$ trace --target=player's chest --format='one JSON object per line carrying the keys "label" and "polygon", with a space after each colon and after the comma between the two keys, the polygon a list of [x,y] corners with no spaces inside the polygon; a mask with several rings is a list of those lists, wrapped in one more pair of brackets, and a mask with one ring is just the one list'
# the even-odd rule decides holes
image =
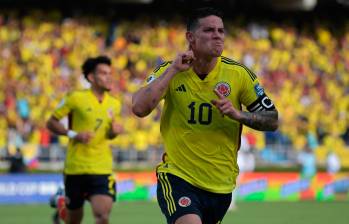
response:
{"label": "player's chest", "polygon": [[235,102],[238,102],[239,89],[238,88],[234,81],[227,79],[221,78],[215,80],[205,81],[199,82],[201,81],[194,81],[190,79],[185,80],[185,79],[174,80],[170,87],[170,96],[172,101],[174,105],[189,105],[193,102],[204,103],[211,103],[211,101],[219,97],[214,93],[215,88],[222,95],[226,97],[235,104]]}
{"label": "player's chest", "polygon": [[97,118],[103,118],[103,119],[107,118],[112,117],[113,113],[114,113],[113,108],[113,107],[104,102],[98,103],[100,102],[93,102],[89,101],[89,102],[80,103],[74,110],[74,115],[79,117],[80,119],[89,120],[93,120]]}

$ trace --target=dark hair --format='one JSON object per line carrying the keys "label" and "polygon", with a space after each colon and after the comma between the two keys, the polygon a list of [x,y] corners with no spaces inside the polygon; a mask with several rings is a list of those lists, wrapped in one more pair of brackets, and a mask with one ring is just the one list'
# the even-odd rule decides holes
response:
{"label": "dark hair", "polygon": [[89,73],[94,72],[98,64],[106,64],[110,66],[111,64],[111,59],[109,57],[105,56],[100,56],[93,58],[89,58],[83,63],[82,67],[82,71],[84,75],[84,76],[88,81],[87,77]]}
{"label": "dark hair", "polygon": [[220,10],[210,7],[203,7],[205,8],[200,8],[196,9],[192,12],[188,18],[187,23],[187,31],[191,31],[195,29],[198,24],[198,20],[205,17],[213,15],[221,18],[222,20],[223,18],[223,14]]}

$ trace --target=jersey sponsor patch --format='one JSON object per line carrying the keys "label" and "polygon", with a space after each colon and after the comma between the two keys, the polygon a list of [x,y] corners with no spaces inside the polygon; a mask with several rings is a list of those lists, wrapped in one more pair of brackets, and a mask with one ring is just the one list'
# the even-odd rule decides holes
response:
{"label": "jersey sponsor patch", "polygon": [[190,206],[191,202],[191,199],[189,197],[185,196],[181,197],[178,201],[178,204],[182,207],[186,207]]}
{"label": "jersey sponsor patch", "polygon": [[222,95],[226,97],[230,95],[231,92],[231,88],[229,84],[225,82],[220,82],[215,85],[215,90],[216,90]]}
{"label": "jersey sponsor patch", "polygon": [[149,76],[146,80],[147,84],[149,84],[155,80],[156,79],[155,74],[154,76],[153,74]]}
{"label": "jersey sponsor patch", "polygon": [[262,86],[258,84],[257,83],[254,87],[255,93],[256,91],[257,96],[262,96],[264,94],[264,90]]}
{"label": "jersey sponsor patch", "polygon": [[266,111],[275,109],[275,107],[271,100],[270,100],[266,94],[264,94],[257,99],[257,100],[247,107],[247,110],[250,112],[262,111]]}

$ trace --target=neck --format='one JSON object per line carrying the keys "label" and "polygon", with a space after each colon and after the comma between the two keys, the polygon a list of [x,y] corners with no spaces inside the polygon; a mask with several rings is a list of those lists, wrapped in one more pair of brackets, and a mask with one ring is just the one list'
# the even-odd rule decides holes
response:
{"label": "neck", "polygon": [[104,92],[106,91],[96,88],[91,88],[91,89],[93,93],[97,98],[99,102],[102,102],[104,97]]}
{"label": "neck", "polygon": [[217,57],[212,57],[214,58],[199,58],[194,61],[193,65],[193,69],[196,74],[200,76],[201,75],[209,74],[214,68],[217,62]]}

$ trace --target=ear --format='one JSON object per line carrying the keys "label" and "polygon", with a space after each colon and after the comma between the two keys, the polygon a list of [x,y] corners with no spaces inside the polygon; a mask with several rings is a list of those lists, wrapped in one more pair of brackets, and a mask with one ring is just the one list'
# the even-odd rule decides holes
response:
{"label": "ear", "polygon": [[94,82],[94,75],[92,72],[88,74],[87,77],[87,78],[90,83]]}
{"label": "ear", "polygon": [[189,31],[187,31],[186,34],[186,38],[189,44],[190,47],[193,43],[194,41],[194,36],[193,32]]}

